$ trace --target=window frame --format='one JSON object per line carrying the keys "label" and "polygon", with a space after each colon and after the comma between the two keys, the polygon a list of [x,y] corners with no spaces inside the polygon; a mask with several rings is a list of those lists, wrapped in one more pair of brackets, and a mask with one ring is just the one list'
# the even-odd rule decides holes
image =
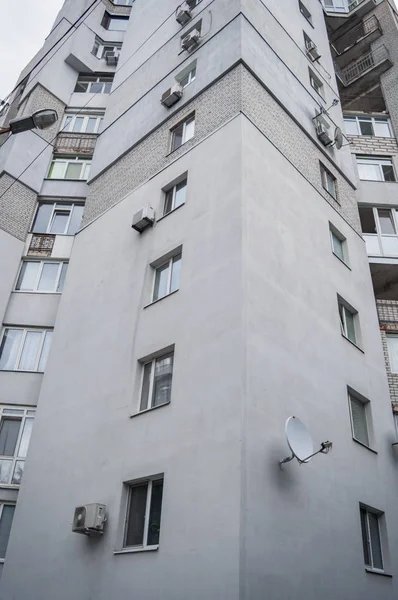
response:
{"label": "window frame", "polygon": [[[366,448],[375,452],[373,448],[373,432],[371,408],[371,404],[369,400],[351,388],[349,386],[347,390],[348,396],[349,411],[350,417],[352,439]],[[361,404],[363,409],[364,422],[366,431],[367,442],[356,436],[352,406],[352,402]]]}
{"label": "window frame", "polygon": [[[4,369],[0,367],[0,371],[17,372],[44,373],[44,371],[40,371],[39,368],[47,333],[53,333],[53,329],[49,328],[29,327],[16,327],[4,325],[0,335],[0,360],[1,358],[1,347],[7,331],[14,330],[22,331],[22,335],[19,344],[14,364],[19,367],[26,339],[28,333],[32,332],[37,333],[41,333],[41,338],[36,357],[35,364],[35,368],[30,370],[17,368],[8,369]],[[51,335],[50,348],[51,348],[52,339]],[[44,369],[45,369],[46,365],[45,363]]]}
{"label": "window frame", "polygon": [[[356,347],[362,352],[361,344],[362,342],[360,326],[359,321],[359,312],[352,306],[341,296],[337,293],[338,308],[338,312],[340,327],[341,335]],[[351,339],[348,335],[347,318],[346,313],[348,312],[352,317],[352,323],[354,331],[354,335],[355,339]],[[341,313],[340,308],[343,308]]]}
{"label": "window frame", "polygon": [[[397,182],[397,175],[394,163],[392,156],[377,156],[356,154],[356,161],[358,170],[358,174],[360,181],[369,181],[382,182],[393,183]],[[359,168],[360,164],[361,165],[377,166],[381,177],[380,179],[362,179],[360,175]],[[384,174],[383,168],[383,164],[387,166],[391,166],[394,179],[392,180],[386,180]]]}
{"label": "window frame", "polygon": [[[156,261],[156,266],[152,266],[154,272],[153,277],[153,281],[151,297],[151,304],[152,304],[163,299],[179,290],[179,280],[177,289],[171,291],[171,286],[173,271],[173,265],[178,259],[182,262],[182,249],[177,253],[172,255],[164,261],[159,263],[159,265]],[[162,296],[155,298],[156,277],[159,270],[167,264],[168,265],[167,284],[167,292]]]}
{"label": "window frame", "polygon": [[[154,387],[156,362],[170,357],[172,358],[171,373],[171,390],[172,388],[174,373],[174,365],[175,361],[174,354],[174,346],[173,348],[157,354],[152,358],[148,360],[144,360],[140,361],[141,375],[139,399],[138,414],[140,414],[170,404],[171,400],[171,392],[170,390],[170,399],[166,402],[156,405],[153,404],[154,400]],[[150,380],[149,379],[148,397],[146,407],[142,409],[142,405],[145,377],[145,369],[147,365],[151,365]]]}
{"label": "window frame", "polygon": [[[108,74],[98,75],[83,74],[79,74],[77,79],[73,93],[91,93],[96,95],[99,94],[109,94],[113,83],[114,77],[112,73]],[[101,91],[93,92],[91,90],[92,84],[98,84],[101,83],[102,87]],[[76,88],[79,83],[87,83],[87,90],[81,91],[76,90]]]}
{"label": "window frame", "polygon": [[398,374],[398,364],[397,365],[397,370],[393,370],[393,363],[392,358],[391,358],[393,354],[390,349],[390,347],[389,340],[394,339],[398,339],[398,332],[390,331],[386,330],[386,342],[388,353],[389,364],[390,368],[390,372],[394,374]]}
{"label": "window frame", "polygon": [[[83,158],[79,155],[68,156],[62,157],[57,155],[52,158],[46,179],[51,180],[81,181],[87,181],[90,174],[90,170],[92,162],[92,157]],[[67,170],[70,164],[81,164],[82,166],[79,178],[66,178]],[[50,177],[54,164],[65,164],[63,171],[63,177]]]}
{"label": "window frame", "polygon": [[[196,64],[182,77],[177,79],[178,83],[182,86],[183,90],[196,80],[196,69],[197,71]],[[188,79],[187,83],[183,83],[185,79]]]}
{"label": "window frame", "polygon": [[[151,509],[153,483],[157,481],[163,481],[162,494],[162,500],[160,513],[159,534],[159,538],[160,538],[160,534],[162,519],[164,492],[164,474],[161,474],[127,482],[124,483],[127,492],[123,523],[122,552],[146,551],[151,550],[158,550],[160,543],[160,539],[158,544],[148,544],[149,525],[149,521]],[[131,502],[131,489],[147,483],[146,499],[144,516],[143,543],[131,546],[126,545]]]}
{"label": "window frame", "polygon": [[[76,235],[68,233],[73,213],[76,206],[83,207],[84,209],[84,203],[78,203],[74,202],[68,203],[46,202],[38,202],[37,206],[32,222],[29,232],[35,235]],[[47,227],[45,232],[33,231],[40,207],[45,204],[48,205],[52,205],[52,209],[50,217],[48,222]],[[54,220],[54,215],[57,210],[65,212],[70,205],[71,207],[70,212],[67,224],[66,224],[64,233],[54,233],[50,232],[52,224]]]}
{"label": "window frame", "polygon": [[13,456],[7,455],[0,455],[0,463],[2,460],[11,462],[12,464],[10,471],[10,483],[0,483],[0,488],[7,488],[18,489],[21,483],[13,483],[17,461],[25,463],[30,442],[30,436],[28,442],[27,451],[25,456],[19,456],[20,446],[24,431],[26,420],[33,420],[33,425],[36,417],[36,410],[31,407],[16,405],[0,405],[0,427],[3,420],[6,419],[20,421],[20,425],[14,452]]}
{"label": "window frame", "polygon": [[[14,510],[13,518],[14,520],[16,503],[5,501],[0,503],[0,522],[2,518],[3,510],[4,506],[11,506],[15,509]],[[5,555],[2,559],[0,556],[0,564],[4,564],[6,556],[7,549],[9,541],[9,537],[8,536],[6,551],[5,550]],[[12,522],[11,524],[10,532],[11,534]]]}
{"label": "window frame", "polygon": [[[375,206],[363,204],[359,206],[359,213],[361,216],[361,209],[371,209],[376,230],[376,232],[364,232],[362,228],[362,218],[361,221],[361,228],[362,236],[366,242],[366,238],[377,238],[379,252],[377,253],[368,251],[368,255],[371,256],[393,257],[398,256],[398,247],[396,253],[390,252],[385,252],[385,247],[383,242],[384,238],[389,238],[396,239],[398,244],[398,206],[387,206],[379,205]],[[386,210],[390,211],[392,223],[393,223],[396,233],[383,233],[380,220],[379,210]]]}
{"label": "window frame", "polygon": [[325,101],[325,90],[323,82],[320,79],[314,72],[310,67],[309,70],[309,78],[311,87],[312,87],[323,101]]}
{"label": "window frame", "polygon": [[[174,126],[171,130],[171,140],[170,153],[175,151],[182,147],[187,142],[194,138],[195,134],[196,122],[196,116],[194,112],[186,117]],[[176,131],[182,127],[182,134],[181,138],[182,140],[181,144],[175,147],[174,146]],[[193,122],[193,131],[191,137],[186,138],[187,125]]]}
{"label": "window frame", "polygon": [[[17,277],[15,283],[13,291],[19,293],[29,293],[52,294],[62,294],[62,290],[58,291],[58,288],[63,268],[64,265],[68,266],[69,262],[67,261],[51,260],[37,260],[33,259],[23,259],[21,262]],[[17,288],[17,286],[23,267],[27,263],[38,263],[39,265],[38,271],[35,280],[34,284],[33,289],[29,290],[25,289],[22,290]],[[58,271],[55,280],[54,290],[39,290],[38,288],[43,270],[45,264],[58,264]]]}
{"label": "window frame", "polygon": [[[72,133],[76,135],[83,134],[98,134],[104,117],[104,115],[93,114],[85,113],[78,113],[66,113],[64,117],[60,133]],[[74,131],[73,128],[77,118],[83,118],[83,123],[81,131]],[[87,132],[87,127],[89,123],[89,119],[96,119],[96,123],[93,132]],[[71,118],[70,122],[67,125],[68,118]]]}
{"label": "window frame", "polygon": [[[392,131],[391,120],[387,117],[351,115],[343,115],[343,119],[344,123],[348,122],[355,122],[357,133],[353,134],[346,133],[346,135],[355,135],[363,137],[379,137],[383,139],[389,139],[393,137]],[[377,136],[375,133],[375,121],[381,121],[386,124],[389,130],[389,136]],[[365,122],[371,122],[373,132],[371,136],[366,135],[361,132],[360,123]]]}
{"label": "window frame", "polygon": [[[383,547],[384,543],[382,532],[383,525],[380,520],[385,516],[384,512],[373,509],[364,504],[360,503],[360,516],[361,534],[365,568],[378,573],[385,573],[385,560]],[[377,525],[380,550],[380,556],[382,564],[382,568],[374,567],[374,560],[369,521],[369,513],[377,517]],[[365,553],[365,543],[362,526],[362,513],[366,515],[366,551]],[[370,564],[366,562],[366,554],[367,553],[370,559]]]}
{"label": "window frame", "polygon": [[[322,187],[328,194],[330,196],[338,203],[337,180],[337,179],[321,161],[320,163],[320,167]],[[328,181],[328,177],[333,183],[333,194],[329,189],[327,185]]]}
{"label": "window frame", "polygon": [[309,24],[313,27],[314,27],[313,23],[312,22],[312,15],[308,9],[305,5],[301,0],[298,1],[299,6],[299,10],[300,12]]}
{"label": "window frame", "polygon": [[[172,184],[163,189],[162,210],[162,214],[160,219],[170,214],[176,210],[181,207],[186,203],[186,199],[182,203],[177,206],[175,206],[177,192],[177,188],[183,184],[185,184],[185,199],[187,193],[188,181],[187,174]],[[170,193],[172,194],[171,209],[166,212],[168,197]]]}
{"label": "window frame", "polygon": [[[345,265],[349,268],[348,259],[347,244],[347,240],[345,236],[329,221],[329,229],[332,251],[332,253]],[[341,244],[342,253],[342,257],[335,251],[334,238],[336,238]]]}

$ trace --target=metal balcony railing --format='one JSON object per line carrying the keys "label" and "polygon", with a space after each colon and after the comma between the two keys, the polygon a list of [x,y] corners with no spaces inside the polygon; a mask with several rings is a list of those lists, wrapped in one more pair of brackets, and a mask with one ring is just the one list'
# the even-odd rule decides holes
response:
{"label": "metal balcony railing", "polygon": [[332,44],[337,53],[341,54],[354,45],[360,40],[370,34],[378,30],[381,31],[381,27],[378,18],[374,15],[373,15],[348,31],[344,34],[333,41]]}
{"label": "metal balcony railing", "polygon": [[55,143],[55,153],[62,153],[79,154],[92,156],[98,135],[96,134],[83,134],[63,133],[59,133]]}
{"label": "metal balcony railing", "polygon": [[40,255],[51,256],[55,240],[55,234],[33,234],[28,251],[28,255]]}
{"label": "metal balcony railing", "polygon": [[391,57],[386,47],[383,45],[367,53],[360,58],[353,62],[343,69],[341,69],[335,64],[336,73],[339,78],[346,87],[355,80],[371,69],[377,66]]}

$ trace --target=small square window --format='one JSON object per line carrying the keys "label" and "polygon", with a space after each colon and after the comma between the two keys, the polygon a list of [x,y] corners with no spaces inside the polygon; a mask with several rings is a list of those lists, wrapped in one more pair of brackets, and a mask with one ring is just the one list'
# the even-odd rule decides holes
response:
{"label": "small square window", "polygon": [[128,488],[128,498],[126,514],[123,547],[126,548],[155,548],[159,545],[161,518],[163,491],[163,476],[134,483],[127,484]]}
{"label": "small square window", "polygon": [[343,300],[339,298],[338,304],[340,320],[341,330],[342,335],[356,345],[358,345],[357,325],[358,313]]}
{"label": "small square window", "polygon": [[174,353],[169,351],[169,353],[159,356],[150,361],[143,364],[143,371],[141,391],[140,412],[166,404],[170,402],[171,398],[172,379],[173,375]]}
{"label": "small square window", "polygon": [[383,571],[384,569],[382,547],[382,541],[380,531],[380,526],[384,514],[364,506],[360,506],[360,516],[362,537],[364,560],[365,566],[378,571]]}
{"label": "small square window", "polygon": [[186,197],[187,184],[187,180],[185,177],[184,179],[175,185],[174,185],[165,192],[165,196],[163,210],[163,217],[169,213],[185,203]]}
{"label": "small square window", "polygon": [[299,0],[299,9],[301,13],[312,26],[312,16],[310,12],[306,7],[301,0]]}
{"label": "small square window", "polygon": [[155,269],[155,274],[153,294],[152,300],[153,302],[166,296],[179,289],[180,272],[181,270],[182,255],[179,254],[172,257]]}
{"label": "small square window", "polygon": [[172,130],[172,134],[171,151],[175,150],[181,146],[193,137],[195,132],[195,115],[191,115],[179,124]]}
{"label": "small square window", "polygon": [[336,201],[337,199],[336,178],[332,174],[321,162],[320,164],[322,184],[323,187]]}
{"label": "small square window", "polygon": [[351,389],[348,394],[353,438],[366,446],[370,447],[370,435],[368,421],[370,418],[370,402],[358,394],[355,393]]}
{"label": "small square window", "polygon": [[347,264],[346,238],[329,222],[329,227],[331,239],[332,249],[333,253],[343,262]]}

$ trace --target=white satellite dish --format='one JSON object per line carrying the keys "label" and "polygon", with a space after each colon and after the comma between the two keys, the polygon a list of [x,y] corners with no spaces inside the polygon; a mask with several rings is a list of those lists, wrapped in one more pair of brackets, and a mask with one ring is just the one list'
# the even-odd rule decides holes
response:
{"label": "white satellite dish", "polygon": [[314,447],[311,435],[305,424],[299,419],[299,418],[292,416],[287,419],[285,426],[285,433],[287,442],[292,455],[278,462],[282,469],[283,464],[289,462],[295,458],[296,458],[300,465],[309,462],[312,457],[320,453],[328,454],[332,447],[332,442],[328,441],[322,442],[320,450],[314,452]]}
{"label": "white satellite dish", "polygon": [[341,131],[340,127],[336,127],[334,137],[334,141],[335,145],[338,150],[341,149],[341,148],[343,144],[343,138],[342,129]]}
{"label": "white satellite dish", "polygon": [[313,442],[310,433],[305,425],[301,420],[294,416],[292,416],[287,419],[285,426],[285,434],[288,445],[294,456],[301,462],[308,462],[313,454],[314,452]]}

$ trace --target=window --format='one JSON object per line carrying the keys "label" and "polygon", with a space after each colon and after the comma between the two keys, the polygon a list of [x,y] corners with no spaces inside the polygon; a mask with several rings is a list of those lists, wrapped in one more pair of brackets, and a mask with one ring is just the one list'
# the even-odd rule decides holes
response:
{"label": "window", "polygon": [[96,93],[94,94],[103,93],[108,94],[110,93],[113,81],[113,75],[103,75],[99,76],[93,75],[79,75],[74,91],[76,93]]}
{"label": "window", "polygon": [[12,406],[0,406],[0,485],[19,485],[21,481],[28,449],[36,411],[31,409]]}
{"label": "window", "polygon": [[103,117],[98,115],[90,115],[79,113],[75,114],[66,114],[65,118],[63,123],[62,132],[79,133],[98,133],[103,119]]}
{"label": "window", "polygon": [[336,178],[332,174],[321,162],[320,164],[321,176],[323,189],[324,188],[336,201],[337,199]]}
{"label": "window", "polygon": [[163,477],[128,484],[128,499],[123,545],[124,548],[144,547],[143,548],[157,547],[159,543],[161,519],[161,514],[163,490]]}
{"label": "window", "polygon": [[38,207],[32,227],[32,233],[73,235],[78,231],[80,227],[84,209],[82,204],[45,203],[40,203]]}
{"label": "window", "polygon": [[312,26],[312,16],[311,14],[304,4],[299,0],[299,9],[301,13]]}
{"label": "window", "polygon": [[348,135],[356,135],[382,137],[391,137],[391,130],[389,120],[388,118],[378,117],[345,116],[344,118],[345,130]]}
{"label": "window", "polygon": [[383,513],[377,512],[360,505],[360,514],[362,538],[364,558],[365,566],[375,570],[383,571],[383,563],[382,548],[380,532],[380,523]]}
{"label": "window", "polygon": [[359,206],[359,213],[363,235],[366,245],[368,255],[398,256],[398,214],[396,208],[380,208],[368,206]]}
{"label": "window", "polygon": [[179,289],[179,284],[182,258],[181,253],[172,257],[164,263],[155,269],[155,275],[153,295],[152,301],[155,301],[166,296]]}
{"label": "window", "polygon": [[123,5],[132,6],[134,1],[135,0],[112,0],[115,5]]}
{"label": "window", "polygon": [[387,342],[389,358],[391,372],[398,373],[398,334],[387,334]]}
{"label": "window", "polygon": [[349,391],[349,404],[351,420],[352,434],[355,440],[369,447],[370,445],[370,439],[368,425],[368,415],[370,412],[370,402],[352,391]]}
{"label": "window", "polygon": [[91,158],[82,158],[79,156],[71,156],[69,157],[55,157],[52,161],[48,175],[48,179],[57,179],[80,180],[87,180],[89,175],[91,164]]}
{"label": "window", "polygon": [[140,411],[144,411],[170,402],[173,370],[174,354],[172,351],[143,364],[143,373],[141,391]]}
{"label": "window", "polygon": [[184,89],[193,82],[196,78],[196,64],[195,62],[195,66],[192,67],[188,72],[184,73],[181,77],[179,76],[176,77],[177,80]]}
{"label": "window", "polygon": [[108,30],[113,31],[126,31],[128,24],[129,16],[111,15],[107,12],[105,12],[101,23],[102,27]]}
{"label": "window", "polygon": [[172,136],[171,151],[175,150],[192,138],[193,138],[195,130],[195,115],[192,115],[177,125],[172,131]]}
{"label": "window", "polygon": [[46,261],[23,261],[21,267],[15,288],[18,291],[61,293],[62,292],[67,270],[68,263],[64,262]]}
{"label": "window", "polygon": [[310,83],[314,90],[320,95],[323,100],[324,98],[324,87],[322,82],[321,81],[315,74],[311,69],[309,69],[309,73]]}
{"label": "window", "polygon": [[332,248],[333,253],[342,261],[346,264],[346,238],[331,224],[329,224]]}
{"label": "window", "polygon": [[13,518],[14,517],[15,505],[2,503],[4,504],[0,504],[0,563],[4,561],[10,535]]}
{"label": "window", "polygon": [[164,205],[163,210],[163,216],[169,213],[180,206],[184,204],[186,199],[187,180],[186,178],[180,182],[167,190],[165,193]]}
{"label": "window", "polygon": [[357,312],[346,304],[342,299],[339,299],[339,306],[338,304],[340,319],[341,329],[342,335],[352,342],[357,345],[356,323],[355,322],[357,319]]}
{"label": "window", "polygon": [[391,157],[361,156],[356,156],[359,175],[360,180],[379,181],[396,181],[395,173]]}
{"label": "window", "polygon": [[0,370],[44,372],[47,361],[51,343],[52,335],[52,331],[48,330],[16,328],[10,328],[6,327],[3,331],[0,347]]}
{"label": "window", "polygon": [[112,43],[113,42],[105,42],[99,38],[97,36],[91,53],[99,59],[105,58],[107,53],[115,53],[118,57],[123,43],[116,42]]}

